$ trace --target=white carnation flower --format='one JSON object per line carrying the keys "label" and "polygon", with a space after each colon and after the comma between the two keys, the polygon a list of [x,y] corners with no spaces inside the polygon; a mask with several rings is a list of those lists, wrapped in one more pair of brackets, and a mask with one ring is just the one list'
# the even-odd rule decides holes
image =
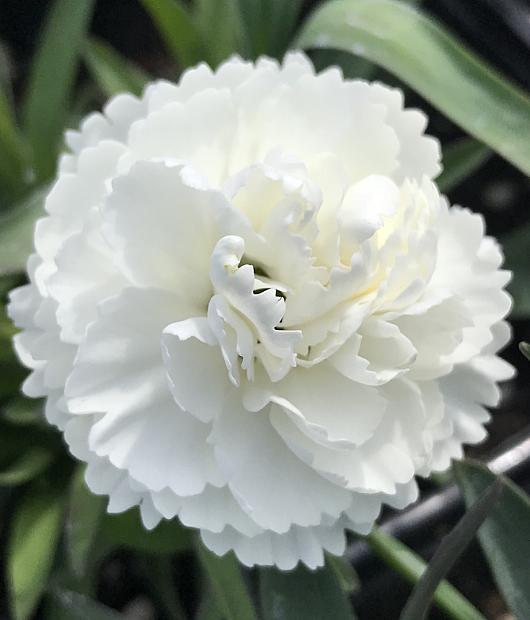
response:
{"label": "white carnation flower", "polygon": [[20,358],[32,371],[22,388],[27,396],[47,397],[46,418],[61,430],[72,453],[87,464],[86,482],[95,493],[109,495],[108,512],[122,512],[138,504],[146,528],[176,516],[186,525],[200,529],[203,542],[218,555],[232,549],[243,563],[291,568],[300,560],[311,568],[323,564],[323,551],[343,553],[346,529],[367,534],[384,503],[401,509],[418,497],[415,476],[445,469],[462,454],[462,444],[482,441],[489,415],[485,407],[499,403],[497,382],[511,377],[512,367],[495,355],[510,337],[503,319],[510,307],[499,246],[484,234],[483,218],[459,207],[449,207],[431,179],[439,173],[439,143],[423,134],[427,118],[418,110],[404,110],[402,92],[379,84],[345,80],[336,67],[317,75],[305,55],[293,53],[282,65],[265,58],[254,64],[233,58],[213,73],[204,64],[186,72],[178,85],[163,81],[149,85],[141,99],[121,94],[110,101],[103,113],[90,115],[66,140],[72,153],[62,156],[58,178],[46,201],[47,216],[36,223],[35,252],[28,264],[30,283],[11,292],[10,314],[22,331],[14,338]]}

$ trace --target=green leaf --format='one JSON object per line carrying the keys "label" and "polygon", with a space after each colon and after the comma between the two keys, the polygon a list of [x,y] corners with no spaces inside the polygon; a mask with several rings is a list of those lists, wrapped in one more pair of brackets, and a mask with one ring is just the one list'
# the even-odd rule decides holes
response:
{"label": "green leaf", "polygon": [[326,556],[326,565],[334,572],[342,590],[348,595],[360,590],[361,585],[358,576],[351,563],[344,557],[340,557],[328,554]]}
{"label": "green leaf", "polygon": [[171,554],[188,550],[191,546],[191,531],[182,526],[177,520],[163,521],[151,531],[146,530],[141,521],[138,509],[134,508],[118,515],[105,514],[101,524],[100,539],[101,544],[109,548],[118,547],[125,547],[148,553],[161,554]]}
{"label": "green leaf", "polygon": [[24,271],[27,259],[33,248],[33,235],[35,223],[38,218],[44,215],[43,204],[49,188],[41,188],[33,193],[9,212],[0,217],[0,276]]}
{"label": "green leaf", "polygon": [[530,100],[527,95],[495,72],[440,25],[422,12],[396,0],[330,0],[315,11],[304,25],[297,41],[298,48],[336,48],[351,52],[378,64],[408,84],[464,130],[492,148],[526,173],[530,173]]}
{"label": "green leaf", "polygon": [[198,547],[198,558],[208,580],[210,591],[218,611],[224,620],[258,620],[253,605],[243,579],[240,567],[233,553],[220,557],[207,550],[201,543]]}
{"label": "green leaf", "polygon": [[492,153],[489,148],[477,141],[471,138],[463,138],[451,144],[444,148],[442,161],[443,165],[443,171],[436,181],[441,191],[445,193],[449,192],[477,170],[488,160]]}
{"label": "green leaf", "polygon": [[519,344],[519,348],[522,354],[530,361],[530,344],[526,342],[520,342]]}
{"label": "green leaf", "polygon": [[84,54],[84,59],[93,78],[106,96],[110,97],[122,92],[130,92],[136,95],[140,95],[150,78],[140,67],[136,66],[121,55],[109,45],[96,39],[90,39],[87,44]]}
{"label": "green leaf", "polygon": [[175,580],[171,556],[166,555],[150,556],[149,557],[141,558],[139,564],[142,570],[144,583],[148,586],[148,591],[153,599],[165,612],[167,617],[173,620],[184,620],[186,616],[178,596]]}
{"label": "green leaf", "polygon": [[94,5],[94,0],[86,0],[74,2],[70,0],[55,0],[48,17],[33,61],[23,109],[24,128],[33,152],[33,163],[37,181],[46,181],[53,175],[62,133],[67,116],[70,95],[76,75],[80,53],[84,44],[85,33],[89,25]]}
{"label": "green leaf", "polygon": [[71,481],[68,502],[66,522],[66,550],[70,565],[75,576],[81,578],[86,574],[91,554],[93,550],[105,507],[105,498],[92,494],[86,485],[84,477],[85,467],[79,465]]}
{"label": "green leaf", "polygon": [[[2,419],[13,425],[19,425],[23,426],[37,424],[42,424],[46,421],[43,414],[44,403],[42,399],[33,399],[27,398],[17,393],[2,407],[1,415]],[[15,387],[18,389],[18,385]]]}
{"label": "green leaf", "polygon": [[185,3],[178,0],[141,0],[142,5],[155,24],[164,43],[180,68],[185,68],[196,63],[205,58],[206,46],[199,29],[195,23],[193,17]]}
{"label": "green leaf", "polygon": [[251,0],[237,0],[242,21],[248,44],[247,52],[253,59],[264,54],[280,59],[282,58],[291,41],[302,6],[301,0]]}
{"label": "green leaf", "polygon": [[354,616],[348,599],[344,593],[335,572],[327,566],[315,571],[311,571],[304,566],[300,565],[292,571],[284,572],[274,569],[260,569],[260,592],[262,612],[265,620],[320,620],[324,618],[333,618],[333,620],[351,620]]}
{"label": "green leaf", "polygon": [[49,597],[46,616],[50,620],[123,620],[125,616],[81,594],[63,589],[54,589]]}
{"label": "green leaf", "polygon": [[344,51],[332,49],[317,49],[312,51],[311,57],[317,71],[320,72],[329,67],[334,66],[339,66],[346,79],[358,79],[373,80],[378,69],[373,63]]}
{"label": "green leaf", "polygon": [[16,458],[4,468],[0,469],[0,486],[16,486],[28,482],[44,471],[52,462],[54,458],[54,453],[50,446],[42,445],[33,445],[21,452],[20,452]]}
{"label": "green leaf", "polygon": [[[512,482],[501,476],[500,478],[503,490],[502,501],[497,504],[479,532],[479,539],[494,577],[511,610],[516,618],[525,619],[530,617],[530,576],[529,569],[530,547],[530,497]],[[463,461],[454,465],[456,476],[467,505],[473,504],[478,496],[495,480],[496,476],[483,465],[472,461]]]}
{"label": "green leaf", "polygon": [[63,509],[63,499],[60,486],[48,484],[40,480],[28,487],[16,511],[7,543],[7,568],[9,588],[13,615],[16,620],[24,620],[30,617],[47,585],[48,580],[60,534]]}
{"label": "green leaf", "polygon": [[512,279],[508,286],[509,291],[513,297],[513,307],[511,313],[511,318],[523,319],[530,316],[530,260],[528,260],[528,241],[530,238],[530,223],[519,227],[501,239],[503,249],[505,257],[505,268],[510,270],[514,273]]}
{"label": "green leaf", "polygon": [[238,0],[226,0],[219,2],[208,0],[197,0],[195,4],[194,20],[200,32],[203,41],[208,41],[208,48],[205,58],[214,68],[233,54],[237,53],[248,56],[248,44],[238,5]]}
{"label": "green leaf", "polygon": [[25,175],[28,165],[27,150],[27,146],[17,126],[12,110],[5,92],[0,87],[0,186],[3,192],[7,190],[11,196],[15,196],[21,192],[26,182]]}
{"label": "green leaf", "polygon": [[[366,539],[376,554],[388,565],[409,582],[414,584],[420,579],[426,568],[426,564],[421,558],[405,545],[376,527]],[[485,620],[484,616],[472,606],[470,602],[446,581],[441,581],[435,592],[433,602],[451,618],[461,620]]]}
{"label": "green leaf", "polygon": [[500,481],[494,479],[492,484],[469,506],[467,511],[461,519],[448,535],[443,538],[427,568],[417,583],[400,616],[400,620],[422,620],[427,617],[437,586],[451,569],[473,539],[479,528],[498,502],[502,489]]}
{"label": "green leaf", "polygon": [[203,594],[201,602],[195,618],[195,620],[224,620],[223,616],[216,604],[216,602],[209,588],[206,588]]}

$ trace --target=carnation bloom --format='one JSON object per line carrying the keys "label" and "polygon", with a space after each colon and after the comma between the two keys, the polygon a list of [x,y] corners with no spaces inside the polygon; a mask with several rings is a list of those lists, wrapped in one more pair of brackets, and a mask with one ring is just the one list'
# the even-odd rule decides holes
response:
{"label": "carnation bloom", "polygon": [[163,80],[149,85],[141,98],[120,94],[65,137],[71,152],[61,157],[58,178],[46,199],[47,216],[36,223],[35,253],[28,261],[29,284],[11,292],[10,314],[21,331],[14,339],[19,356],[32,372],[22,387],[27,396],[46,396],[46,418],[61,430],[73,455],[87,464],[86,481],[94,493],[109,495],[108,512],[122,512],[138,504],[146,528],[173,517],[200,530],[204,543],[218,555],[233,549],[243,564],[274,564],[285,570],[301,561],[311,568],[323,564],[323,551],[343,553],[346,529],[367,534],[384,504],[401,509],[418,497],[415,476],[446,469],[452,458],[462,456],[462,444],[482,441],[489,415],[485,408],[499,403],[497,382],[511,377],[512,367],[495,355],[510,337],[503,319],[510,307],[499,246],[484,234],[483,217],[447,204],[432,180],[440,171],[438,142],[423,134],[427,118],[417,110],[404,110],[402,92],[379,84],[345,80],[336,67],[317,75],[308,59],[301,53],[289,55],[281,66],[265,57],[254,64],[233,57],[214,73],[204,64],[184,73],[178,85]]}

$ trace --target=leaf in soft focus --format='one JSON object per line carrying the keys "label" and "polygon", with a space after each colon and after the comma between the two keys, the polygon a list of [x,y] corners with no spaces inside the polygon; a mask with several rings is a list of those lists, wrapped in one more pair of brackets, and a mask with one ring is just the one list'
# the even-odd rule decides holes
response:
{"label": "leaf in soft focus", "polygon": [[25,176],[27,165],[27,147],[15,121],[14,115],[6,94],[0,86],[0,188],[2,193],[6,193],[10,196],[16,196],[22,191],[26,181]]}
{"label": "leaf in soft focus", "polygon": [[219,610],[209,588],[203,588],[203,592],[202,599],[195,617],[195,620],[224,620],[222,613]]}
{"label": "leaf in soft focus", "polygon": [[0,468],[0,486],[14,486],[22,484],[31,480],[44,471],[52,462],[54,458],[54,452],[49,447],[42,445],[33,445],[20,452],[17,458],[4,468]]}
{"label": "leaf in soft focus", "polygon": [[463,138],[449,145],[443,149],[443,155],[442,160],[443,170],[436,182],[440,190],[445,193],[449,192],[476,171],[488,160],[492,153],[489,148],[472,138]]}
{"label": "leaf in soft focus", "polygon": [[181,69],[197,63],[206,57],[207,47],[188,7],[182,0],[141,0],[142,5],[149,15],[158,29],[159,33],[167,48]]}
{"label": "leaf in soft focus", "polygon": [[240,566],[233,553],[220,557],[209,551],[201,543],[198,547],[198,558],[207,578],[211,597],[215,603],[215,607],[224,620],[258,620],[250,597],[244,582]]}
{"label": "leaf in soft focus", "polygon": [[328,565],[313,572],[302,565],[298,565],[293,571],[285,572],[274,569],[260,568],[260,593],[262,613],[265,620],[320,620],[324,618],[333,618],[333,620],[350,620],[355,617],[349,601],[342,588],[336,574]]}
{"label": "leaf in soft focus", "polygon": [[87,570],[91,553],[93,550],[105,507],[106,497],[97,496],[90,492],[84,480],[85,467],[80,465],[72,477],[70,485],[66,518],[66,550],[73,573],[78,577],[83,577]]}
{"label": "leaf in soft focus", "polygon": [[145,529],[141,521],[138,509],[134,508],[120,514],[105,514],[102,520],[100,534],[100,541],[103,546],[109,548],[124,547],[150,553],[163,554],[177,553],[188,550],[192,546],[191,531],[181,525],[177,520],[163,521],[151,531]]}
{"label": "leaf in soft focus", "polygon": [[29,426],[23,428],[3,420],[0,424],[0,486],[11,486],[24,483],[41,473],[48,467],[62,449],[60,439],[56,432],[48,427]]}
{"label": "leaf in soft focus", "polygon": [[297,22],[303,4],[302,0],[252,0],[236,0],[239,10],[248,45],[248,53],[252,59],[264,54],[281,59],[288,48],[296,27]]}
{"label": "leaf in soft focus", "polygon": [[50,620],[123,620],[125,616],[81,594],[67,590],[57,588],[52,591],[48,598],[46,614],[46,618]]}
{"label": "leaf in soft focus", "polygon": [[122,92],[129,92],[140,96],[146,83],[150,80],[150,76],[137,66],[122,56],[109,45],[100,40],[92,39],[87,42],[84,54],[84,58],[90,73],[107,98]]}
{"label": "leaf in soft focus", "polygon": [[522,354],[530,361],[530,344],[526,342],[520,342],[519,344],[519,348]]}
{"label": "leaf in soft focus", "polygon": [[[415,584],[426,570],[426,564],[421,557],[400,541],[387,534],[378,527],[374,527],[371,533],[366,539],[375,553],[388,565],[410,583]],[[455,620],[486,620],[462,594],[446,581],[442,580],[435,591],[433,599],[434,603],[450,617]]]}
{"label": "leaf in soft focus", "polygon": [[7,313],[6,307],[0,303],[0,399],[9,398],[12,394],[17,392],[23,380],[27,373],[20,364],[17,358],[13,347],[12,338],[16,330]]}
{"label": "leaf in soft focus", "polygon": [[432,603],[435,591],[442,580],[451,569],[473,539],[481,525],[497,504],[502,491],[500,481],[494,478],[490,485],[473,501],[464,515],[454,528],[442,540],[421,578],[417,583],[400,616],[400,620],[422,620],[426,618]]}
{"label": "leaf in soft focus", "polygon": [[143,582],[149,594],[157,605],[164,610],[168,618],[182,619],[186,617],[179,599],[176,586],[172,560],[171,555],[153,555],[151,554],[137,559],[138,568],[141,570]]}
{"label": "leaf in soft focus", "polygon": [[221,62],[235,53],[248,57],[248,42],[237,0],[225,0],[221,2],[213,2],[209,0],[196,0],[195,4],[194,19],[197,27],[201,34],[202,40],[208,42],[205,58],[213,67],[217,67]]}
{"label": "leaf in soft focus", "polygon": [[525,173],[530,173],[530,100],[527,95],[495,72],[434,20],[429,18],[419,9],[412,8],[397,0],[330,0],[319,7],[309,18],[302,29],[296,45],[303,48],[336,48],[351,52],[378,64],[408,84],[455,123],[502,155]]}
{"label": "leaf in soft focus", "polygon": [[355,56],[350,53],[339,50],[329,49],[317,49],[312,51],[310,55],[317,72],[320,72],[331,66],[338,66],[346,79],[359,79],[370,80],[374,79],[377,69],[376,65],[362,58]]}
{"label": "leaf in soft focus", "polygon": [[53,175],[62,134],[67,116],[69,100],[74,82],[86,31],[90,23],[95,0],[86,0],[75,2],[71,0],[55,0],[48,17],[32,65],[23,108],[24,129],[33,151],[33,166],[38,181],[46,181]]}
{"label": "leaf in soft focus", "polygon": [[[44,404],[43,399],[33,399],[27,398],[16,392],[2,407],[1,414],[1,418],[11,424],[24,426],[26,425],[41,424],[45,423],[44,412],[43,414]],[[18,391],[18,385],[13,385],[12,389]]]}
{"label": "leaf in soft focus", "polygon": [[510,316],[517,319],[523,319],[530,316],[530,261],[528,257],[528,250],[530,239],[530,223],[516,228],[507,235],[502,238],[501,242],[505,257],[504,267],[512,272],[512,279],[508,286],[508,290],[513,297],[513,307]]}
{"label": "leaf in soft focus", "polygon": [[33,233],[36,220],[44,215],[43,204],[49,188],[41,188],[33,193],[9,212],[0,217],[0,276],[22,272],[26,266],[27,259],[33,248]]}
{"label": "leaf in soft focus", "polygon": [[326,565],[334,572],[343,591],[348,595],[350,595],[355,592],[359,591],[361,586],[359,578],[352,565],[344,556],[335,556],[327,553],[326,558]]}
{"label": "leaf in soft focus", "polygon": [[64,504],[61,485],[55,484],[51,485],[42,480],[38,480],[27,488],[16,510],[7,543],[7,561],[8,591],[15,620],[24,620],[30,617],[46,587],[60,535],[62,516]]}
{"label": "leaf in soft focus", "polygon": [[[495,506],[479,533],[479,539],[493,575],[510,609],[516,618],[525,619],[530,617],[530,498],[523,490],[506,478],[500,477],[503,490],[502,501]],[[457,480],[468,506],[474,503],[478,497],[497,477],[482,464],[470,460],[454,464]]]}

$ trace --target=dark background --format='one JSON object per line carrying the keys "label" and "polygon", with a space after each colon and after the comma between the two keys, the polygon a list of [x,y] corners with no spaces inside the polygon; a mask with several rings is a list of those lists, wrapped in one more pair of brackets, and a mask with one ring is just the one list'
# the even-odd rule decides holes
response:
{"label": "dark background", "polygon": [[[426,0],[422,6],[520,87],[530,90],[530,0]],[[498,156],[493,156],[483,167],[450,193],[450,200],[484,214],[489,232],[501,238],[524,223],[530,223],[530,180]],[[98,0],[91,31],[156,76],[174,76],[174,70],[156,31],[137,0]],[[484,444],[467,452],[483,459],[523,430],[529,433],[528,404],[530,397],[530,364],[520,355],[516,345],[520,340],[530,340],[530,320],[513,320],[514,342],[504,354],[518,369],[518,377],[505,387],[505,397],[490,426],[490,437]],[[0,0],[0,40],[8,52],[9,70],[14,79],[16,97],[22,94],[36,39],[50,3],[45,0]],[[364,587],[354,600],[360,620],[397,619],[410,588],[374,558],[368,555],[356,564]],[[479,607],[488,618],[502,620],[510,618],[494,588],[486,564],[475,544],[465,555],[450,576],[454,584]],[[142,584],[127,554],[114,557],[103,569],[99,595],[106,604],[119,607],[142,594]],[[446,143],[463,135],[461,131],[415,94],[406,90],[407,103],[427,110],[431,120],[429,131]],[[442,519],[431,528],[428,536],[421,532],[406,541],[427,558],[454,522],[452,517]],[[530,491],[530,467],[519,474],[518,482]],[[182,576],[188,595],[188,604],[192,607],[194,584],[186,583],[184,569]],[[82,89],[88,80],[83,68],[79,75],[78,87]],[[317,3],[306,0],[303,14],[308,13]],[[433,610],[431,618],[443,617]],[[426,482],[426,493],[433,486]],[[181,567],[194,560],[188,558]]]}

